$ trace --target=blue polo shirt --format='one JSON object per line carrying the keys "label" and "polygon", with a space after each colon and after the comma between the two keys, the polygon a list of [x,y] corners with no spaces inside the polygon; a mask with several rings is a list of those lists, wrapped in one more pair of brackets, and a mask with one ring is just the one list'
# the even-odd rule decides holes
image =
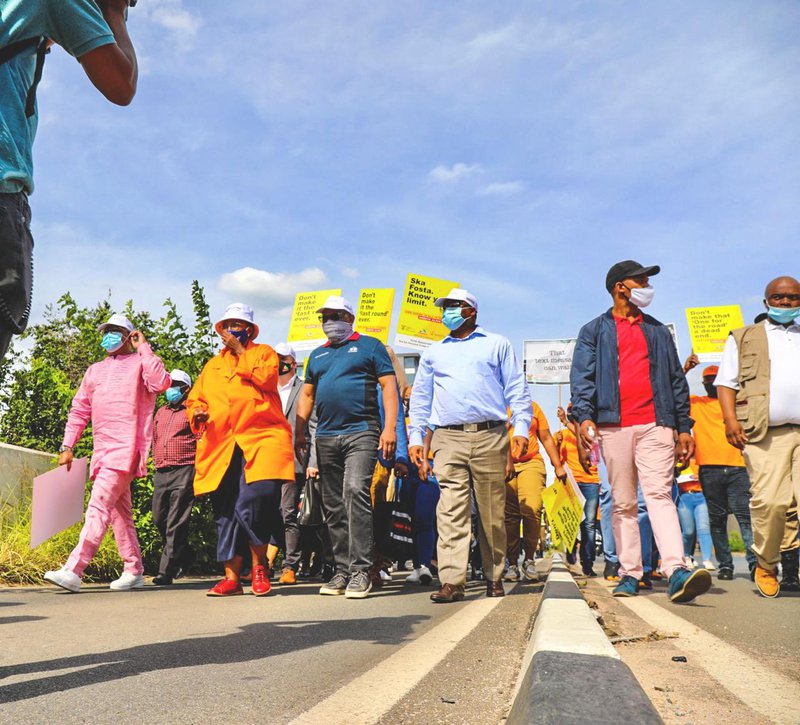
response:
{"label": "blue polo shirt", "polygon": [[[0,47],[38,36],[45,36],[64,48],[69,53],[77,58],[100,46],[115,43],[115,38],[94,0],[0,0]],[[32,148],[38,121],[38,110],[28,119],[25,114],[25,103],[34,75],[36,48],[30,48],[0,66],[0,193],[33,192]]]}
{"label": "blue polo shirt", "polygon": [[388,375],[395,375],[394,368],[384,345],[378,339],[356,333],[338,346],[328,343],[312,351],[308,361],[305,382],[313,385],[315,389],[315,404],[318,420],[316,436],[342,435],[380,429],[380,416],[378,404],[378,378]]}

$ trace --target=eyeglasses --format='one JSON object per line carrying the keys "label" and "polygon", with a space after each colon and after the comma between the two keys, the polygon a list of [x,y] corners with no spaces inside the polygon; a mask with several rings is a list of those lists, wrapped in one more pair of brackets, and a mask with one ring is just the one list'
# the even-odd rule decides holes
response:
{"label": "eyeglasses", "polygon": [[444,309],[459,308],[464,308],[469,306],[465,302],[459,301],[449,301],[444,303],[443,307]]}
{"label": "eyeglasses", "polygon": [[329,312],[323,313],[318,315],[318,321],[322,323],[329,321],[343,321],[347,320],[348,313],[344,311],[336,311],[334,312]]}
{"label": "eyeglasses", "polygon": [[791,302],[796,302],[800,301],[800,294],[776,293],[768,296],[768,301],[773,302],[779,302],[785,299]]}

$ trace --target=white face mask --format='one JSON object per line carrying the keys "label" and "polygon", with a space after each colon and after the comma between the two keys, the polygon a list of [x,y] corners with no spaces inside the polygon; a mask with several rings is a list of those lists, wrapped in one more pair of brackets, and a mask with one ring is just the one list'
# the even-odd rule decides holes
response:
{"label": "white face mask", "polygon": [[644,308],[650,305],[653,299],[655,292],[654,288],[651,286],[641,288],[630,288],[630,302],[638,308]]}

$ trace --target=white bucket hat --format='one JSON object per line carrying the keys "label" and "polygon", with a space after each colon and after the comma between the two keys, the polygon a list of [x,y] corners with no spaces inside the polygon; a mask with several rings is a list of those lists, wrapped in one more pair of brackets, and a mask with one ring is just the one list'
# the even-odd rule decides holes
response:
{"label": "white bucket hat", "polygon": [[187,386],[191,387],[192,383],[191,378],[188,373],[179,369],[173,369],[170,373],[170,377],[172,381],[186,384]]}
{"label": "white bucket hat", "polygon": [[106,322],[98,326],[98,331],[103,332],[107,326],[113,326],[125,329],[131,334],[135,328],[128,318],[123,315],[118,313],[113,313]]}
{"label": "white bucket hat", "polygon": [[286,357],[290,357],[295,360],[297,359],[296,353],[293,347],[289,344],[285,342],[280,342],[274,348],[276,353],[280,356]]}
{"label": "white bucket hat", "polygon": [[333,295],[328,297],[325,302],[320,308],[316,310],[317,315],[325,309],[345,311],[354,316],[356,316],[352,304],[345,298],[341,296],[337,296]]}
{"label": "white bucket hat", "polygon": [[227,307],[224,314],[215,325],[215,329],[217,333],[221,333],[222,329],[222,322],[229,320],[238,320],[248,323],[253,326],[254,332],[251,339],[255,339],[259,333],[259,327],[254,321],[254,312],[251,307],[243,303],[233,303]]}
{"label": "white bucket hat", "polygon": [[444,307],[446,302],[451,301],[460,301],[465,303],[477,311],[478,309],[478,304],[476,296],[465,289],[459,288],[453,288],[446,297],[437,298],[434,303],[436,307]]}

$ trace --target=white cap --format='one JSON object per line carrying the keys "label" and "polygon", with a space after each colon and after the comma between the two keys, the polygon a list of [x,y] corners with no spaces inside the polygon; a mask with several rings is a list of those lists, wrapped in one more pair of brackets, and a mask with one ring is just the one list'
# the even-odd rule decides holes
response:
{"label": "white cap", "polygon": [[191,387],[192,383],[191,378],[189,374],[179,369],[173,369],[170,373],[170,377],[172,381],[186,384],[187,386]]}
{"label": "white cap", "polygon": [[477,311],[478,309],[477,297],[465,289],[459,288],[453,288],[446,297],[437,298],[434,303],[436,307],[444,307],[447,301],[460,301],[465,303]]}
{"label": "white cap", "polygon": [[129,332],[134,332],[134,327],[128,318],[121,314],[115,313],[110,316],[108,321],[98,326],[97,330],[103,332],[107,326],[119,327],[125,329]]}
{"label": "white cap", "polygon": [[254,321],[254,312],[251,307],[243,303],[233,303],[227,307],[224,314],[215,325],[215,329],[219,334],[222,330],[221,323],[227,320],[239,320],[251,324],[254,328],[254,332],[251,339],[255,339],[259,333],[259,327]]}
{"label": "white cap", "polygon": [[325,309],[345,311],[354,316],[355,316],[353,305],[348,300],[341,296],[329,296],[321,307],[315,311],[320,314]]}
{"label": "white cap", "polygon": [[297,357],[294,348],[289,344],[285,342],[281,342],[276,345],[274,349],[279,356],[290,357],[295,360]]}

